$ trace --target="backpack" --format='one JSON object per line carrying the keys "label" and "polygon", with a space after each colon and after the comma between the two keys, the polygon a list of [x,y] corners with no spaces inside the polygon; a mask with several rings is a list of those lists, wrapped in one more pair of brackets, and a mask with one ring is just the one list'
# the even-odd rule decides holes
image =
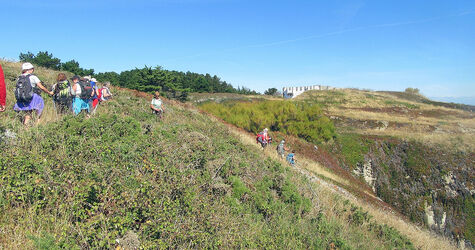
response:
{"label": "backpack", "polygon": [[256,143],[263,143],[265,140],[264,135],[261,131],[261,133],[257,134],[256,141]]}
{"label": "backpack", "polygon": [[34,91],[33,87],[31,85],[30,79],[30,75],[22,75],[18,78],[15,91],[15,97],[18,103],[19,102],[28,103],[32,101]]}
{"label": "backpack", "polygon": [[93,89],[89,82],[90,81],[80,81],[79,83],[81,90],[81,94],[80,98],[83,99],[88,99],[92,97]]}
{"label": "backpack", "polygon": [[58,100],[66,100],[70,98],[70,85],[69,81],[65,80],[66,81],[59,82],[57,83],[55,93],[55,99]]}

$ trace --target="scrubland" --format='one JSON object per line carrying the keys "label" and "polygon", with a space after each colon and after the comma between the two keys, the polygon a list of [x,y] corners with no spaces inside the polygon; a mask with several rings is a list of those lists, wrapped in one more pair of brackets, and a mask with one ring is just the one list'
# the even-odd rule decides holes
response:
{"label": "scrubland", "polygon": [[[159,120],[149,112],[149,96],[140,92],[113,88],[114,98],[99,107],[96,115],[88,119],[82,115],[75,117],[70,115],[58,116],[53,112],[51,99],[45,96],[46,108],[40,124],[25,128],[11,108],[14,77],[19,71],[19,64],[1,61],[7,76],[8,94],[8,110],[1,114],[0,126],[2,151],[0,157],[0,249],[49,249],[62,248],[75,249],[133,247],[148,249],[165,248],[243,248],[340,249],[409,249],[413,248],[432,249],[436,244],[444,249],[452,246],[443,239],[432,235],[379,209],[331,190],[331,186],[312,181],[312,173],[306,175],[280,161],[271,152],[263,153],[235,130],[192,108],[168,100],[164,120]],[[35,73],[45,82],[52,83],[57,72],[38,68]]]}

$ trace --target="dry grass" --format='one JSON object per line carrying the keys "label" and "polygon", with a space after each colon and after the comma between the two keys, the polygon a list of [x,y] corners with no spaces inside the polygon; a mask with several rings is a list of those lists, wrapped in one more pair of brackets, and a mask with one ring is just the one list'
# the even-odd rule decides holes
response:
{"label": "dry grass", "polygon": [[[368,135],[393,136],[404,139],[412,139],[429,144],[444,144],[453,149],[472,152],[475,150],[475,116],[472,112],[406,100],[387,93],[344,89],[343,90],[321,91],[311,91],[298,97],[297,100],[310,100],[326,104],[324,108],[328,116],[334,117],[339,130],[343,132],[353,132]],[[373,125],[382,122],[387,122],[390,126],[382,129]]]}

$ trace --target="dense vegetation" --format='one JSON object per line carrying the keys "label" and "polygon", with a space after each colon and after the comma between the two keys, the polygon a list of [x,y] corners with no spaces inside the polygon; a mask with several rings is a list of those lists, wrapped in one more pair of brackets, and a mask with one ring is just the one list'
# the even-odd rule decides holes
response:
{"label": "dense vegetation", "polygon": [[[450,237],[467,239],[471,242],[475,241],[475,207],[474,196],[466,186],[473,180],[473,165],[474,153],[456,152],[450,152],[440,146],[430,146],[414,141],[407,141],[389,137],[366,136],[354,134],[341,134],[337,139],[335,144],[327,146],[340,161],[340,165],[351,171],[366,164],[370,163],[372,175],[375,179],[373,183],[376,194],[386,202],[391,204],[414,222],[431,226],[433,230]],[[436,225],[428,225],[425,208],[429,206],[434,210]]]}
{"label": "dense vegetation", "polygon": [[236,89],[230,84],[216,76],[206,75],[189,72],[170,71],[157,67],[154,68],[145,66],[144,68],[124,71],[119,74],[114,72],[108,72],[96,74],[96,78],[100,81],[109,81],[118,85],[119,86],[146,92],[161,91],[168,97],[181,100],[185,100],[190,92],[228,93],[251,94],[257,94],[256,92],[244,87]]}
{"label": "dense vegetation", "polygon": [[319,106],[302,102],[280,101],[263,101],[245,102],[240,101],[236,102],[227,102],[219,103],[209,102],[201,104],[200,108],[217,116],[228,122],[252,132],[256,133],[266,127],[274,131],[279,131],[285,134],[297,136],[313,143],[319,143],[331,140],[336,134],[333,124],[323,113]]}
{"label": "dense vegetation", "polygon": [[[0,201],[0,247],[23,249],[34,248],[45,249],[114,248],[125,245],[146,249],[169,248],[271,248],[314,249],[337,248],[343,249],[394,248],[413,248],[412,243],[394,229],[375,221],[362,209],[334,195],[327,194],[315,184],[278,162],[261,156],[253,149],[245,146],[229,133],[225,126],[214,123],[210,118],[197,112],[168,104],[164,120],[159,121],[147,110],[149,100],[135,96],[130,91],[113,89],[115,99],[100,105],[97,115],[87,120],[84,116],[42,117],[50,122],[28,129],[23,128],[13,111],[8,109],[0,121]],[[37,73],[42,80],[51,81],[56,74],[43,75],[40,69]],[[51,100],[46,98],[45,116],[50,115]],[[7,77],[9,93],[13,88],[13,80]],[[12,68],[10,64],[5,69],[8,76],[13,75]],[[14,101],[10,97],[8,106]]]}
{"label": "dense vegetation", "polygon": [[251,94],[259,94],[247,88],[243,87],[234,88],[231,84],[221,80],[218,76],[212,76],[209,74],[201,74],[189,72],[183,72],[166,70],[158,66],[153,68],[146,66],[140,69],[138,68],[121,72],[121,73],[112,72],[94,73],[94,69],[84,69],[80,67],[78,62],[73,60],[63,63],[52,54],[46,51],[44,52],[40,51],[35,56],[32,52],[20,53],[19,58],[22,62],[28,61],[36,65],[55,70],[61,70],[71,72],[77,75],[93,75],[100,82],[110,81],[114,85],[146,92],[161,91],[164,96],[175,99],[183,100],[187,99],[188,93],[193,92],[226,93]]}

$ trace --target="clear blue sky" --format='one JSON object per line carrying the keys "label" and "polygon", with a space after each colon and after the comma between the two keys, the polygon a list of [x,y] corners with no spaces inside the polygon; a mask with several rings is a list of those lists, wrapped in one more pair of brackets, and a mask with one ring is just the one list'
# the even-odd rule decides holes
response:
{"label": "clear blue sky", "polygon": [[236,86],[244,86],[263,92],[266,88],[308,84],[320,84],[341,87],[353,87],[377,90],[404,90],[407,86],[421,89],[422,93],[431,97],[460,97],[475,96],[475,1],[400,1],[249,1],[227,0],[138,0],[134,1],[116,0],[93,1],[89,0],[33,0],[13,1],[0,0],[0,11],[2,18],[0,57],[17,59],[20,52],[35,52],[47,50],[63,61],[75,59],[85,68],[94,68],[97,72],[125,70],[145,66],[162,66],[166,69],[215,74]]}

